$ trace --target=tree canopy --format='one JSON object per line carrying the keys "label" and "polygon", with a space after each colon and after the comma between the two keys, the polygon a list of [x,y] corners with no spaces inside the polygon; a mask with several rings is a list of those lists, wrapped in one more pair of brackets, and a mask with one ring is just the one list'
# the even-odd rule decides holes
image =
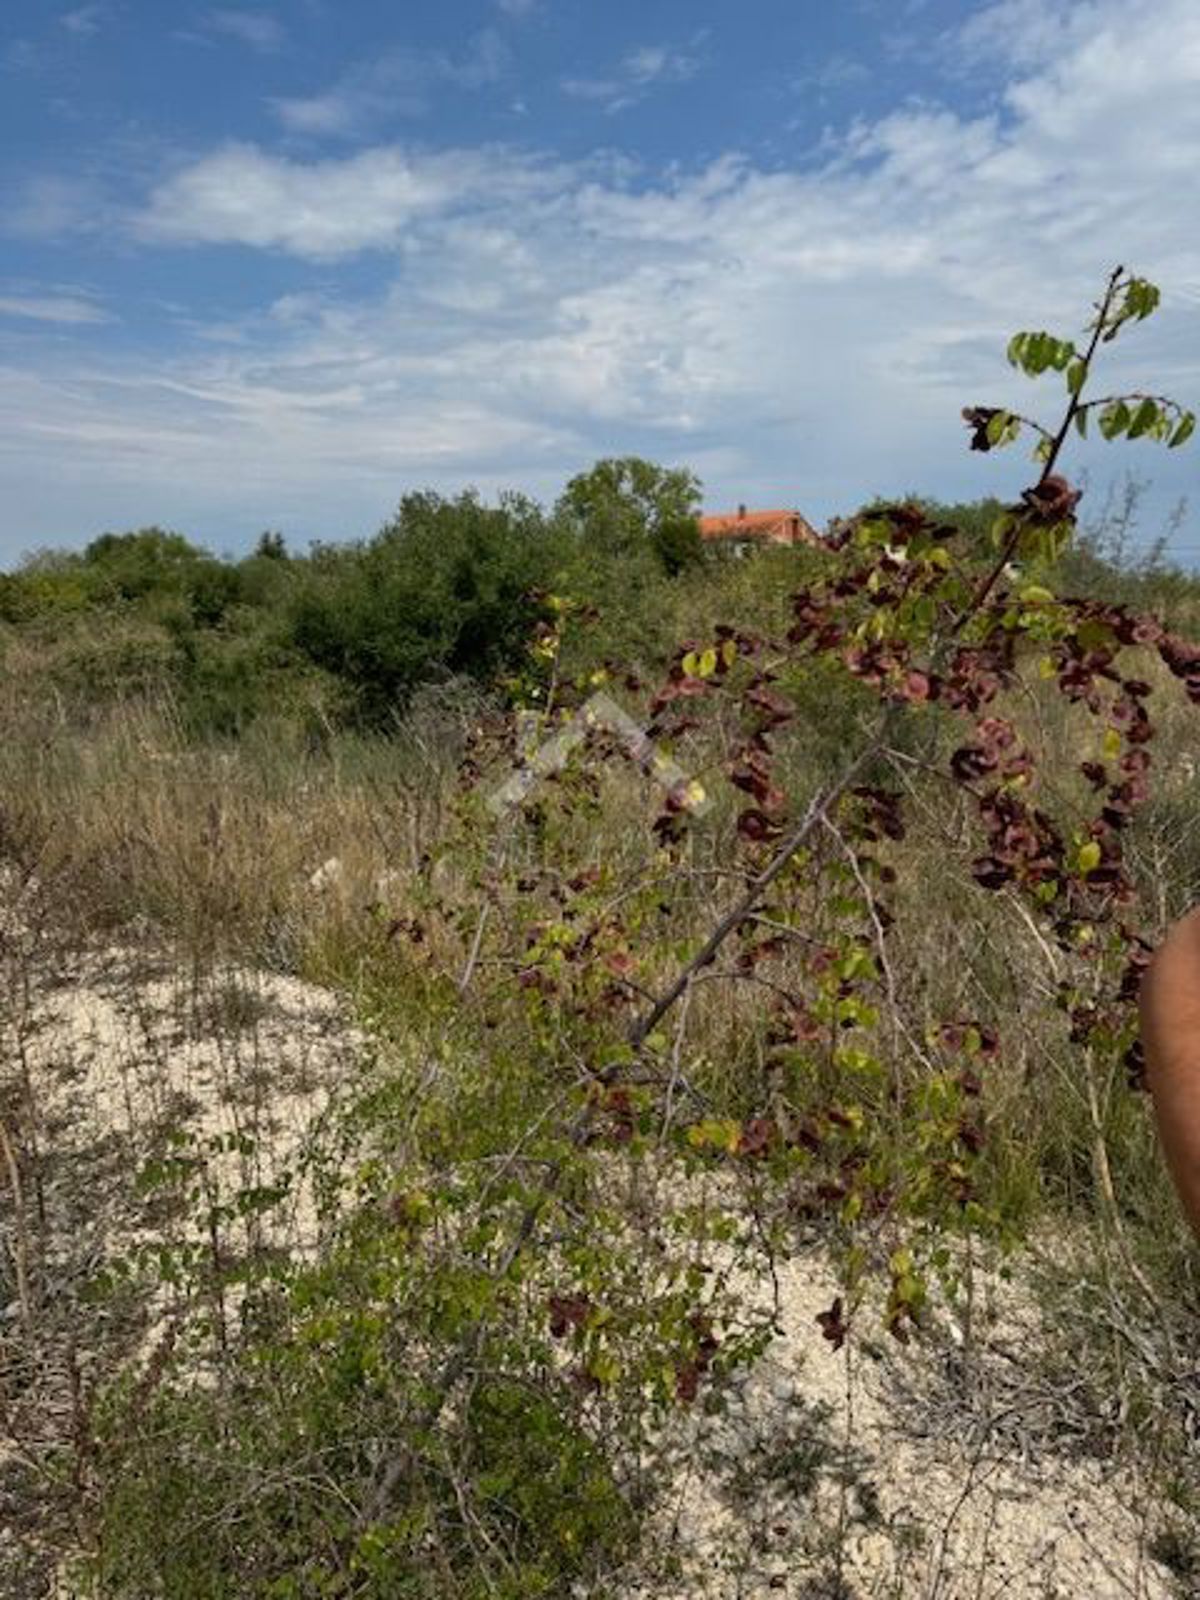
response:
{"label": "tree canopy", "polygon": [[663,570],[672,576],[701,557],[702,549],[698,523],[701,481],[687,468],[667,468],[638,457],[602,458],[588,471],[570,479],[558,503],[558,513],[583,534],[591,548],[606,556],[629,558],[646,549],[652,552]]}

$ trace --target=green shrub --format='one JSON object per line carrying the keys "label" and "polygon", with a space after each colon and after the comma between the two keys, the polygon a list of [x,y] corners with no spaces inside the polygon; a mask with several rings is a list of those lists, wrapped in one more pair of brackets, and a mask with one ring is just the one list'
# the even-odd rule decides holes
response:
{"label": "green shrub", "polygon": [[550,587],[567,551],[562,534],[532,502],[512,495],[492,509],[471,492],[449,501],[429,493],[406,496],[395,518],[372,541],[344,548],[325,547],[317,552],[290,610],[289,637],[304,657],[343,680],[352,691],[362,718],[383,723],[405,704],[418,683],[461,674],[484,680],[518,659],[542,610],[538,592]]}
{"label": "green shrub", "polygon": [[207,553],[179,534],[153,527],[122,534],[108,533],[91,542],[83,552],[82,561],[93,597],[104,602],[138,600],[152,594],[185,593],[198,565],[212,560]]}

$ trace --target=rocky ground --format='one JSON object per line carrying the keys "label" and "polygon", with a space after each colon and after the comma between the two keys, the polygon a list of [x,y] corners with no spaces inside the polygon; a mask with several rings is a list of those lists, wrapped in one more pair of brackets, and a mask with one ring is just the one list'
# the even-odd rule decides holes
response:
{"label": "rocky ground", "polygon": [[[225,966],[196,972],[130,946],[85,954],[54,949],[25,929],[10,929],[0,964],[0,1128],[12,1159],[0,1177],[0,1222],[5,1260],[0,1275],[0,1594],[11,1600],[48,1593],[46,1539],[69,1537],[69,1528],[47,1529],[40,1513],[47,1462],[71,1443],[96,1378],[117,1359],[153,1341],[156,1312],[122,1286],[138,1277],[144,1249],[174,1236],[180,1181],[205,1190],[215,1203],[263,1190],[290,1175],[307,1134],[322,1116],[333,1088],[354,1070],[361,1047],[334,996],[290,978]],[[301,1242],[313,1225],[307,1183],[292,1181],[287,1207],[272,1212],[270,1226]],[[248,1232],[261,1224],[252,1211],[239,1226]]]}
{"label": "rocky ground", "polygon": [[738,1385],[724,1414],[699,1415],[689,1424],[685,1464],[658,1548],[671,1554],[652,1578],[628,1591],[647,1600],[739,1600],[783,1594],[813,1600],[968,1600],[1073,1600],[1077,1597],[1157,1599],[1184,1593],[1151,1553],[1161,1518],[1155,1496],[1137,1474],[1087,1450],[1086,1425],[1061,1379],[1042,1374],[1040,1317],[1025,1287],[983,1273],[969,1342],[955,1317],[935,1317],[927,1334],[903,1351],[865,1335],[834,1352],[814,1320],[813,1309],[829,1305],[838,1288],[827,1262],[815,1251],[778,1267],[782,1332],[760,1365]]}
{"label": "rocky ground", "polygon": [[[619,1588],[631,1600],[772,1596],[941,1600],[1120,1600],[1200,1593],[1164,1559],[1162,1508],[1139,1475],[1095,1446],[1086,1375],[1048,1367],[1037,1299],[1028,1279],[980,1272],[970,1328],[944,1308],[921,1340],[904,1350],[860,1336],[835,1352],[813,1318],[838,1292],[829,1264],[816,1245],[777,1268],[781,1337],[717,1411],[698,1406],[678,1426],[674,1488],[644,1555]],[[47,1529],[39,1516],[40,1476],[52,1446],[69,1445],[79,1406],[107,1357],[146,1331],[117,1291],[97,1307],[87,1285],[162,1227],[161,1194],[133,1180],[145,1160],[184,1150],[216,1187],[268,1185],[289,1168],[334,1088],[354,1072],[362,1049],[334,996],[292,979],[238,969],[180,970],[152,953],[127,946],[85,956],[52,951],[12,921],[4,934],[0,1010],[0,1104],[7,1151],[0,1189],[4,1260],[0,1288],[0,1593],[18,1600],[49,1594],[54,1580],[47,1540],[69,1538],[69,1527]],[[303,1183],[293,1186],[292,1237],[309,1228]]]}

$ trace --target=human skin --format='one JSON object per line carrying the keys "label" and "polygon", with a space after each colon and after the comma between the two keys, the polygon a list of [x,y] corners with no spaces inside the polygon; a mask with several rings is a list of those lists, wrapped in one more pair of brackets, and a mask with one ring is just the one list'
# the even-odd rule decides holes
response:
{"label": "human skin", "polygon": [[1141,1035],[1160,1138],[1167,1164],[1189,1221],[1200,1238],[1200,906],[1173,926],[1143,977],[1140,994]]}

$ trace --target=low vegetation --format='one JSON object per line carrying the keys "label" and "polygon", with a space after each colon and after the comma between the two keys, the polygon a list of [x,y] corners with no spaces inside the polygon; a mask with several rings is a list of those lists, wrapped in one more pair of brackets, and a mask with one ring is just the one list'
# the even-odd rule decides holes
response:
{"label": "low vegetation", "polygon": [[[1029,375],[1062,374],[1066,408],[1054,426],[979,406],[967,418],[981,452],[1032,437],[1039,477],[1017,506],[873,505],[834,526],[826,545],[733,557],[699,545],[695,479],[641,462],[599,462],[548,512],[528,500],[410,495],[375,539],[296,555],[272,534],[244,561],[219,560],[160,529],[101,538],[79,555],[38,555],[0,581],[0,847],[8,910],[0,912],[5,1353],[0,1471],[26,1554],[10,1563],[14,1588],[142,1599],[743,1594],[988,1594],[988,1531],[969,1587],[951,1537],[972,1489],[1000,1459],[1102,1465],[1147,1512],[1131,1552],[1107,1547],[1068,1589],[1031,1555],[1009,1593],[1105,1593],[1188,1594],[1197,1567],[1200,1281],[1154,1147],[1131,1004],[1149,947],[1200,882],[1192,757],[1200,682],[1196,582],[1124,545],[1137,491],[1081,536],[1062,454],[1076,428],[1184,444],[1191,415],[1164,398],[1088,399],[1102,344],[1154,310],[1152,286],[1115,272],[1081,342],[1021,334],[1009,358]],[[948,1441],[957,1481],[936,1527],[909,1518],[855,1432],[855,1384],[872,1364],[893,1374],[872,1415]],[[71,1067],[47,1044],[56,997],[71,982],[127,1018],[161,1083],[74,1063],[99,1111],[90,1141],[74,1145]],[[354,1060],[305,1074],[270,1019],[286,983],[335,999]],[[819,1398],[800,1375],[764,1412],[753,1386],[803,1336],[839,1377]],[[676,1537],[698,1472],[721,1503],[719,1549],[695,1565]],[[598,690],[621,704],[685,776],[664,786],[645,753],[585,711]],[[569,727],[580,737],[515,803],[496,798],[536,744]],[[1007,1295],[1032,1328],[1016,1372],[993,1329]]]}

